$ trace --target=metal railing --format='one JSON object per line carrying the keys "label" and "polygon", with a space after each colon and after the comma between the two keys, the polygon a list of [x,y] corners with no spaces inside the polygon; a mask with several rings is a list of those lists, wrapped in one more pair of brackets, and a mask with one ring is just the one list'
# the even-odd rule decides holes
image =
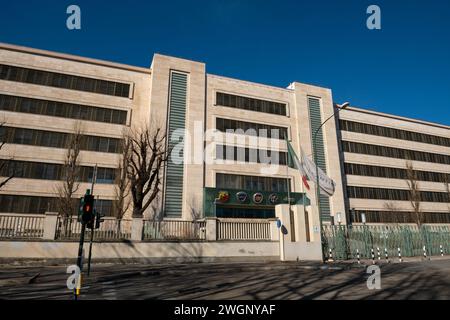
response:
{"label": "metal railing", "polygon": [[[127,240],[131,239],[131,224],[132,220],[126,220],[124,219],[120,220],[113,218],[104,218],[104,222],[100,224],[100,228],[95,230],[93,240],[102,241]],[[68,218],[58,217],[56,233],[56,240],[79,240],[81,231],[81,223],[79,223],[76,217]],[[91,230],[86,228],[85,239],[90,239]]]}
{"label": "metal railing", "polygon": [[385,248],[389,257],[397,257],[399,247],[403,257],[422,256],[424,246],[428,256],[437,255],[441,255],[441,249],[446,254],[450,254],[450,226],[423,225],[419,228],[415,225],[355,225],[351,226],[324,226],[322,231],[325,255],[331,250],[334,258],[340,260],[355,259],[358,251],[362,259],[371,259],[373,249],[377,259],[379,248],[382,258],[385,258]]}
{"label": "metal railing", "polygon": [[10,239],[11,238],[26,238],[31,239],[42,238],[44,231],[44,217],[30,216],[1,215],[0,216],[0,238]]}
{"label": "metal railing", "polygon": [[144,220],[143,237],[144,240],[206,240],[206,221],[193,221],[171,220],[156,221],[148,220]]}
{"label": "metal railing", "polygon": [[261,241],[271,241],[270,223],[268,220],[250,219],[219,219],[217,222],[217,240],[238,240]]}

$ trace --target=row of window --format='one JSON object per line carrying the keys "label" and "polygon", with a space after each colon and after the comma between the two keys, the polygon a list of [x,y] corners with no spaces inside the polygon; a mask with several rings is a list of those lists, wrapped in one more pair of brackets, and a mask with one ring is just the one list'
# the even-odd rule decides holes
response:
{"label": "row of window", "polygon": [[216,100],[216,104],[223,106],[236,108],[267,113],[286,116],[287,105],[283,103],[276,102],[258,99],[240,96],[218,92],[217,93]]}
{"label": "row of window", "polygon": [[0,95],[0,110],[15,112],[36,114],[48,116],[62,117],[67,118],[85,120],[126,125],[127,113],[126,111],[90,106],[54,101],[6,95]]}
{"label": "row of window", "polygon": [[130,90],[130,86],[129,84],[91,78],[72,75],[33,69],[0,64],[0,79],[4,80],[28,83],[53,87],[89,92],[121,97],[129,97]]}
{"label": "row of window", "polygon": [[242,162],[260,163],[264,164],[283,165],[287,165],[287,153],[269,150],[257,149],[253,149],[249,148],[232,146],[216,145],[216,158],[224,160],[232,160]]}
{"label": "row of window", "polygon": [[[416,213],[412,212],[401,212],[379,211],[364,211],[354,210],[351,215],[352,222],[357,223],[362,223],[362,214],[364,213],[367,223],[416,223],[417,221]],[[450,223],[450,213],[444,213],[424,212],[422,216],[423,218],[422,223]]]}
{"label": "row of window", "polygon": [[346,141],[342,141],[342,148],[344,152],[346,152],[362,154],[378,156],[394,158],[412,160],[417,161],[437,163],[444,164],[450,164],[450,156],[446,155],[425,152],[389,147],[367,144]]}
{"label": "row of window", "polygon": [[218,118],[216,120],[216,129],[222,132],[232,131],[236,133],[240,133],[234,131],[238,130],[242,130],[242,134],[253,136],[264,137],[284,140],[288,138],[288,129],[285,127],[281,127],[270,125],[242,121]]}
{"label": "row of window", "polygon": [[[411,190],[390,189],[347,186],[347,193],[349,198],[368,199],[386,200],[399,201],[409,201],[411,198]],[[450,202],[449,194],[447,193],[426,191],[420,191],[420,201],[425,202],[433,202],[446,203]]]}
{"label": "row of window", "polygon": [[443,137],[409,131],[398,129],[379,126],[363,123],[356,122],[345,120],[340,120],[340,130],[366,134],[386,137],[430,144],[443,146],[450,147],[450,138]]}
{"label": "row of window", "polygon": [[[8,143],[57,148],[67,148],[71,134],[66,133],[21,128],[7,127],[0,127],[0,141]],[[121,140],[116,138],[93,136],[84,135],[81,141],[81,150],[110,153],[121,153]]]}
{"label": "row of window", "polygon": [[[349,163],[345,163],[345,173],[348,175],[352,175],[365,176],[386,178],[397,179],[408,179],[408,173],[406,169],[375,166],[366,165]],[[441,182],[441,183],[450,182],[450,174],[415,170],[414,172],[416,176],[418,181]]]}
{"label": "row of window", "polygon": [[284,178],[279,178],[258,176],[236,175],[232,174],[216,173],[216,188],[220,188],[242,190],[247,190],[269,192],[288,192],[288,179]]}
{"label": "row of window", "polygon": [[[42,163],[0,159],[0,176],[6,177],[13,176],[16,178],[38,179],[49,180],[64,180],[65,168],[63,164]],[[97,183],[102,184],[113,184],[115,179],[115,169],[99,167],[97,170]],[[81,182],[91,182],[93,177],[94,169],[93,167],[83,166],[79,166],[78,181]]]}
{"label": "row of window", "polygon": [[[43,214],[48,211],[53,212],[58,212],[58,198],[50,197],[27,196],[7,195],[0,195],[0,213],[11,213],[34,214]],[[95,200],[95,209],[106,216],[113,216],[113,201],[109,200]],[[74,213],[78,212],[79,199],[73,199]]]}

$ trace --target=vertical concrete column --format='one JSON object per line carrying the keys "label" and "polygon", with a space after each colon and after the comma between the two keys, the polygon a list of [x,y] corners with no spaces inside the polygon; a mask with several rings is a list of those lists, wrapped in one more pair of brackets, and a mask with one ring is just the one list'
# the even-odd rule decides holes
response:
{"label": "vertical concrete column", "polygon": [[134,241],[142,241],[143,239],[143,232],[144,222],[143,218],[134,218],[132,219],[131,236],[131,240]]}
{"label": "vertical concrete column", "polygon": [[303,205],[296,205],[291,207],[294,212],[294,216],[295,228],[297,242],[304,243],[306,243],[306,231],[305,214],[305,210]]}
{"label": "vertical concrete column", "polygon": [[44,228],[43,239],[48,240],[55,240],[58,217],[58,213],[56,212],[46,212],[45,215],[44,224]]}
{"label": "vertical concrete column", "polygon": [[270,227],[271,241],[279,241],[280,239],[280,232],[277,226],[277,219],[271,219],[270,222]]}
{"label": "vertical concrete column", "polygon": [[[286,246],[290,244],[291,242],[291,238],[289,234],[291,232],[290,219],[289,205],[287,204],[283,204],[275,206],[275,214],[277,218],[281,221],[282,226],[280,230],[279,229],[280,258],[281,261],[286,261]],[[283,234],[281,230],[284,228],[285,228],[287,229],[288,233],[287,235]]]}
{"label": "vertical concrete column", "polygon": [[218,222],[216,218],[206,218],[206,240],[209,241],[216,241],[217,239],[217,224]]}
{"label": "vertical concrete column", "polygon": [[321,238],[320,221],[319,214],[317,206],[313,206],[315,207],[308,207],[308,211],[310,212],[310,224],[312,227],[313,232],[311,234],[311,242],[317,242],[321,243]]}

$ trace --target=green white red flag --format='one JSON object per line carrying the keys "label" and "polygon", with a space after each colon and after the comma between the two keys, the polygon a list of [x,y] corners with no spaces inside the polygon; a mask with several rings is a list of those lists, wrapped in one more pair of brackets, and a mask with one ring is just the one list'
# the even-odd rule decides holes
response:
{"label": "green white red flag", "polygon": [[[316,181],[316,166],[314,162],[305,155],[302,149],[300,149],[301,155],[301,159],[298,158],[289,141],[287,141],[288,151],[288,163],[289,167],[299,170],[302,177],[303,184],[308,191],[310,190],[310,186],[308,181]],[[335,191],[335,182],[324,173],[322,169],[318,168],[319,176],[320,194],[328,196],[332,196]]]}

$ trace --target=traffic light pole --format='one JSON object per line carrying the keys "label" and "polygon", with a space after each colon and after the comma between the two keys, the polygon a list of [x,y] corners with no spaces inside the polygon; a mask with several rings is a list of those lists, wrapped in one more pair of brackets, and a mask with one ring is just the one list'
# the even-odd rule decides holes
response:
{"label": "traffic light pole", "polygon": [[92,253],[92,247],[94,232],[95,229],[91,229],[91,233],[89,249],[88,260],[88,270],[87,275],[90,276],[91,259]]}
{"label": "traffic light pole", "polygon": [[[89,249],[88,260],[88,276],[90,276],[91,262],[92,252],[92,248],[94,232],[95,229],[94,226],[92,226],[91,233]],[[92,181],[91,192],[92,196],[93,194],[94,186],[96,182],[97,176],[97,164],[94,169]],[[93,211],[95,214],[95,219],[97,219],[97,215],[95,209]]]}
{"label": "traffic light pole", "polygon": [[79,293],[80,295],[81,285],[81,279],[83,264],[82,262],[83,254],[84,239],[85,235],[86,224],[82,222],[82,226],[81,230],[79,246],[77,261],[77,266],[79,267],[80,271],[80,279],[79,279],[76,287],[74,290],[74,296],[75,300],[77,300]]}
{"label": "traffic light pole", "polygon": [[82,226],[81,227],[79,247],[77,261],[77,265],[80,271],[80,273],[77,285],[74,291],[74,297],[76,301],[80,293],[82,282],[83,258],[85,233],[88,222],[92,220],[91,215],[93,212],[93,203],[94,205],[93,197],[89,188],[83,198],[81,222]]}

